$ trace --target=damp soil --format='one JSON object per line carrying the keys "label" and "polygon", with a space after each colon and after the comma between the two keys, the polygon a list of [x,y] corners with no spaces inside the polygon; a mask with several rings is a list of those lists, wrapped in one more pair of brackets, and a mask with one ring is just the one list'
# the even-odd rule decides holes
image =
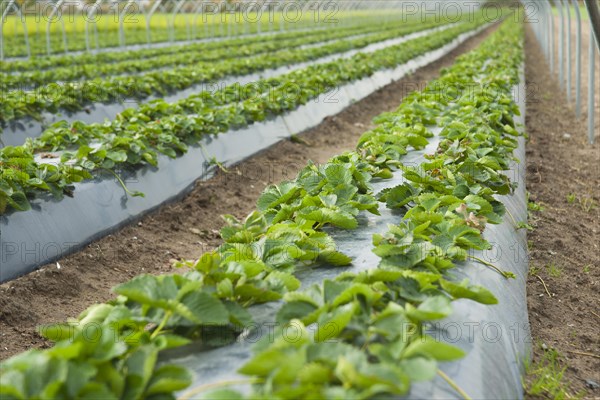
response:
{"label": "damp soil", "polygon": [[82,250],[28,275],[0,285],[0,360],[31,348],[43,348],[51,345],[37,334],[35,326],[63,321],[78,314],[92,304],[113,298],[112,287],[142,273],[158,274],[172,272],[171,261],[175,259],[194,259],[222,243],[218,231],[223,225],[222,214],[232,214],[241,219],[254,209],[257,198],[267,185],[291,178],[310,160],[321,164],[340,152],[353,149],[360,135],[373,126],[370,120],[381,112],[394,110],[408,93],[423,88],[428,81],[438,77],[440,69],[452,65],[456,56],[476,48],[497,26],[493,26],[467,41],[443,58],[380,90],[336,115],[328,118],[318,126],[300,135],[301,141],[283,141],[207,181],[198,181],[193,191],[179,201],[165,206],[128,226],[89,245]]}
{"label": "damp soil", "polygon": [[[600,398],[600,389],[593,389],[590,380],[600,384],[600,207],[600,151],[598,143],[598,124],[596,130],[596,144],[590,145],[587,141],[587,122],[585,117],[577,118],[574,109],[569,105],[556,76],[551,74],[549,68],[532,31],[528,30],[526,42],[526,78],[528,96],[526,115],[526,126],[529,139],[527,146],[527,188],[533,201],[543,206],[543,212],[531,212],[530,223],[534,229],[528,236],[530,271],[527,284],[529,315],[533,339],[534,361],[542,359],[543,352],[554,348],[561,356],[561,362],[566,368],[564,377],[574,393],[579,393],[588,399]],[[583,93],[587,93],[586,78]]]}

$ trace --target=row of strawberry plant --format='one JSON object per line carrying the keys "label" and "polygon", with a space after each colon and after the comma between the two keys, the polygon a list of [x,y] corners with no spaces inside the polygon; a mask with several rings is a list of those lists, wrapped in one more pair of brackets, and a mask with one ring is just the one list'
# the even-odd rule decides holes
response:
{"label": "row of strawberry plant", "polygon": [[[248,44],[254,44],[264,40],[268,41],[280,39],[284,40],[295,37],[299,34],[314,32],[322,32],[326,29],[320,27],[315,27],[307,31],[276,32],[259,36],[249,36],[229,38],[223,40],[207,42],[175,43],[171,46],[143,48],[128,50],[118,50],[95,53],[65,54],[21,60],[0,61],[0,70],[8,72],[16,72],[42,70],[71,66],[78,66],[86,64],[104,64],[123,61],[130,59],[143,59],[191,51],[213,50],[222,47],[235,47]],[[361,27],[358,23],[355,27]]]}
{"label": "row of strawberry plant", "polygon": [[149,96],[182,90],[201,83],[205,83],[231,76],[243,75],[296,63],[304,62],[366,46],[380,41],[441,25],[441,21],[433,23],[403,27],[378,35],[345,41],[338,41],[318,47],[290,50],[281,50],[274,53],[223,61],[216,65],[212,63],[202,63],[161,71],[149,72],[135,76],[123,76],[60,84],[50,84],[39,87],[32,91],[15,90],[3,93],[0,103],[0,123],[5,124],[10,121],[28,116],[39,119],[42,111],[55,112],[61,110],[78,111],[95,102],[106,103],[115,102],[129,98],[143,99]]}
{"label": "row of strawberry plant", "polygon": [[[416,39],[390,48],[377,51],[370,55],[358,54],[346,60],[339,60],[299,70],[273,78],[264,79],[245,85],[235,83],[213,93],[205,91],[173,103],[158,100],[136,109],[126,109],[111,124],[85,124],[78,122],[70,124],[63,121],[54,124],[32,143],[33,151],[72,151],[83,146],[101,148],[115,148],[109,142],[112,134],[119,138],[130,137],[134,132],[139,138],[141,133],[151,140],[156,140],[155,133],[166,131],[180,131],[182,125],[187,127],[187,132],[181,132],[166,140],[173,145],[173,150],[185,151],[185,144],[199,140],[205,134],[216,134],[248,125],[296,108],[322,93],[344,84],[370,75],[378,70],[394,67],[430,50],[440,47],[465,31],[472,29],[474,25],[458,27],[441,35]],[[195,127],[186,121],[196,121],[202,119],[203,125]],[[163,147],[162,153],[174,156],[173,152]],[[66,155],[62,160],[72,160],[71,155]],[[112,167],[109,161],[103,168]],[[148,134],[144,133],[149,125]],[[155,151],[152,159],[156,159]]]}
{"label": "row of strawberry plant", "polygon": [[242,41],[233,50],[230,45],[221,46],[208,50],[197,45],[191,48],[184,48],[174,54],[169,54],[142,59],[135,58],[135,54],[123,61],[101,65],[97,63],[79,65],[75,67],[71,65],[43,71],[29,71],[16,74],[8,74],[0,73],[0,87],[5,90],[23,89],[32,88],[49,83],[80,80],[88,80],[99,77],[137,73],[169,67],[189,65],[197,65],[201,62],[209,62],[220,61],[240,57],[247,57],[276,51],[282,49],[295,48],[299,46],[319,43],[353,35],[370,34],[390,28],[386,26],[366,26],[342,29],[333,31],[297,32],[293,34],[288,34],[289,38],[278,37],[274,40],[263,39],[262,41],[247,44]]}
{"label": "row of strawberry plant", "polygon": [[[234,47],[254,43],[258,43],[264,40],[268,41],[276,38],[285,39],[312,32],[336,31],[392,23],[397,23],[401,21],[384,21],[374,25],[370,19],[366,19],[349,21],[351,23],[331,26],[316,25],[306,26],[302,29],[286,31],[266,31],[259,35],[246,35],[229,37],[214,41],[190,42],[176,42],[170,46],[150,47],[131,49],[116,49],[95,53],[57,54],[51,56],[35,57],[28,59],[16,59],[5,61],[0,61],[0,70],[10,72],[34,71],[54,68],[87,64],[102,64],[123,61],[130,59],[140,59],[172,54],[177,54],[181,51],[210,50],[222,47]],[[408,16],[403,16],[401,23],[410,23],[414,17]],[[427,20],[427,16],[423,16],[423,20]]]}
{"label": "row of strawberry plant", "polygon": [[[10,209],[23,211],[29,209],[28,198],[42,191],[48,191],[56,195],[65,190],[69,190],[69,178],[83,179],[90,176],[89,171],[99,168],[110,169],[120,166],[156,165],[160,153],[173,158],[187,150],[187,144],[199,142],[206,134],[215,134],[263,120],[272,115],[278,115],[296,108],[330,89],[361,78],[369,76],[378,70],[395,67],[428,51],[436,49],[453,40],[460,34],[471,30],[485,22],[482,18],[476,21],[459,25],[434,35],[416,39],[366,55],[360,53],[347,59],[314,66],[282,76],[275,80],[276,86],[265,95],[256,95],[256,91],[243,92],[250,98],[241,102],[234,102],[222,107],[214,107],[222,101],[229,101],[226,93],[223,97],[199,98],[172,106],[162,102],[153,103],[140,110],[129,110],[111,123],[86,125],[77,121],[70,126],[59,124],[47,131],[38,139],[15,148],[8,146],[0,150],[0,161],[6,166],[0,177],[0,213]],[[53,170],[51,174],[47,170],[60,167],[49,167],[47,162],[34,162],[34,151],[65,149],[72,150],[62,154],[61,161],[65,171],[83,171],[66,176]],[[260,93],[266,88],[272,87],[273,81],[259,83],[253,86]],[[295,96],[288,96],[289,85],[300,90]],[[25,163],[28,169],[21,169],[20,163]]]}
{"label": "row of strawberry plant", "polygon": [[[422,94],[416,94],[395,113],[384,115],[378,128],[364,136],[355,152],[337,156],[321,167],[309,164],[295,180],[269,187],[259,199],[258,209],[242,222],[227,216],[228,226],[221,231],[225,244],[194,262],[183,263],[193,268],[192,272],[159,276],[141,275],[113,289],[120,296],[112,302],[92,306],[78,318],[63,324],[41,327],[41,334],[57,342],[53,349],[28,351],[1,364],[0,392],[7,398],[53,397],[71,398],[89,396],[108,398],[173,398],[174,392],[190,385],[191,375],[180,366],[156,362],[160,351],[189,343],[190,339],[208,337],[213,327],[227,327],[233,337],[252,320],[246,308],[252,304],[270,302],[285,296],[287,303],[279,313],[279,320],[334,321],[344,327],[338,344],[321,342],[328,335],[304,336],[295,345],[278,340],[243,367],[241,371],[257,377],[257,398],[366,398],[388,393],[406,393],[412,380],[430,379],[436,361],[452,359],[462,355],[456,348],[436,342],[424,334],[424,323],[448,314],[450,299],[465,297],[489,304],[496,300],[486,289],[443,279],[441,273],[453,267],[460,251],[445,252],[436,240],[449,232],[452,224],[461,249],[482,247],[481,229],[470,227],[468,210],[480,221],[487,211],[480,208],[460,186],[476,192],[495,189],[462,173],[463,163],[489,156],[479,173],[488,172],[489,159],[504,167],[515,145],[510,115],[518,111],[510,98],[510,85],[518,81],[515,60],[521,60],[521,27],[510,22],[474,52],[463,58]],[[434,197],[439,193],[425,178],[412,180],[414,192],[412,208],[426,206],[432,219],[426,223],[418,220],[429,213],[415,211],[385,237],[375,237],[376,252],[386,259],[378,269],[357,275],[345,274],[305,293],[295,292],[300,283],[292,274],[300,265],[344,265],[352,261],[335,250],[335,243],[321,228],[330,225],[348,229],[358,227],[356,216],[361,209],[377,213],[378,204],[369,182],[375,177],[390,177],[389,167],[396,168],[409,147],[422,148],[432,134],[425,126],[436,122],[443,125],[446,139],[439,147],[439,163],[448,163],[448,170],[431,172],[430,180],[445,183],[456,198],[456,211],[443,202],[449,195]],[[440,86],[457,94],[477,83],[491,84],[496,96],[489,97],[487,92],[478,94],[476,103],[462,96],[447,101],[458,105],[448,113],[437,104]],[[379,199],[399,208],[405,192],[395,187]],[[411,321],[418,329],[405,338],[397,329],[399,324]],[[457,116],[467,128],[460,132],[450,121]],[[427,250],[420,259],[413,248],[422,244]],[[453,145],[465,147],[463,151],[443,153]],[[413,261],[409,266],[400,263],[402,256]],[[498,144],[493,154],[485,149]]]}
{"label": "row of strawberry plant", "polygon": [[[228,24],[220,24],[218,17],[215,24],[209,23],[208,37],[203,26],[208,25],[198,20],[196,34],[191,40],[220,38],[259,34],[274,30],[266,17],[260,24],[262,28],[258,28],[258,23],[247,24],[243,32],[240,25],[235,33],[228,31]],[[115,26],[112,30],[106,31],[100,28],[97,43],[93,34],[90,43],[93,49],[98,45],[98,49],[111,49],[108,51],[117,51],[120,46],[119,33]],[[6,57],[17,57],[26,55],[27,51],[22,34],[18,34],[6,38],[4,52]],[[46,38],[42,31],[38,31],[36,35],[30,33],[30,46],[32,55],[42,57],[47,55]],[[147,45],[147,31],[140,26],[136,29],[126,26],[126,45]],[[67,45],[68,51],[86,51],[86,46],[85,32],[81,31],[67,32]],[[157,27],[152,27],[151,43],[165,43],[171,41],[169,29]],[[61,31],[51,32],[50,41],[51,48],[54,54],[60,54],[65,50],[62,35],[56,33]],[[190,40],[188,28],[176,27],[173,41],[183,41]],[[286,31],[301,29],[300,23],[286,23]],[[318,24],[310,23],[305,26],[313,27]],[[106,14],[104,18],[111,19]],[[278,25],[275,29],[279,29]]]}
{"label": "row of strawberry plant", "polygon": [[[508,23],[478,50],[459,60],[455,67],[423,92],[410,98],[399,110],[380,119],[378,127],[364,136],[359,148],[381,163],[398,162],[396,148],[403,150],[406,142],[404,133],[435,121],[443,128],[440,135],[443,139],[434,153],[418,166],[400,166],[406,182],[382,192],[379,197],[389,208],[403,211],[403,217],[384,234],[373,236],[374,253],[382,259],[377,267],[361,273],[346,273],[301,292],[290,292],[284,296],[285,303],[276,316],[280,332],[258,343],[255,357],[240,368],[240,372],[252,378],[246,382],[255,384],[255,393],[248,398],[367,398],[390,395],[407,395],[411,382],[430,380],[439,375],[466,398],[466,393],[438,368],[438,363],[461,359],[465,353],[459,348],[436,340],[426,332],[428,327],[452,314],[451,302],[458,299],[468,299],[484,304],[496,304],[497,300],[490,290],[465,281],[457,283],[447,277],[468,258],[483,262],[507,279],[515,276],[471,255],[469,251],[489,249],[491,245],[481,236],[487,223],[499,224],[505,212],[504,205],[493,196],[509,194],[515,185],[503,171],[508,170],[517,141],[518,133],[512,116],[520,113],[513,99],[512,89],[518,82],[519,68],[524,59],[522,48],[522,26]],[[209,398],[243,399],[242,395],[230,390],[223,390],[218,393],[210,393]],[[295,340],[287,340],[282,332],[292,326]],[[387,149],[372,146],[367,143],[386,143]],[[306,327],[315,325],[316,329],[310,334]],[[198,394],[207,387],[201,387],[194,394]]]}

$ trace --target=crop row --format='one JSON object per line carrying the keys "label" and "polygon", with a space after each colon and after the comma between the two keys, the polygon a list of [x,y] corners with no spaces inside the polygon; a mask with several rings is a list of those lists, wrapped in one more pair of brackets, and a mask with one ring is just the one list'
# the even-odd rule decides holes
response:
{"label": "crop row", "polygon": [[[280,25],[269,24],[266,20],[261,21],[260,28],[256,22],[244,25],[229,23],[204,23],[201,17],[197,22],[195,32],[192,36],[191,27],[179,27],[175,29],[174,36],[171,37],[169,29],[154,27],[151,33],[151,43],[168,42],[172,40],[176,41],[195,40],[207,38],[220,38],[234,36],[251,35],[275,29],[281,29]],[[90,28],[90,44],[93,49],[97,47],[102,49],[111,48],[118,48],[120,44],[118,29],[107,31],[99,23],[98,28],[98,41],[95,40],[93,23]],[[5,44],[5,55],[9,57],[26,56],[27,50],[21,33],[16,35],[11,35],[7,47]],[[148,39],[145,27],[139,26],[132,29],[131,24],[125,24],[126,45],[146,44]],[[29,35],[32,55],[45,55],[47,51],[45,32],[46,26],[43,26],[41,32]],[[86,50],[85,31],[81,31],[67,33],[67,47],[69,51]],[[53,54],[61,53],[65,50],[61,30],[51,32],[50,43]],[[289,31],[294,30],[299,30],[308,26],[312,28],[317,24],[302,20],[302,23],[285,23],[284,28]],[[111,16],[105,16],[104,19],[112,20]]]}
{"label": "crop row", "polygon": [[[52,349],[28,351],[1,363],[0,391],[4,398],[174,398],[174,393],[191,385],[191,374],[181,366],[156,361],[161,350],[182,346],[199,337],[206,338],[215,327],[223,335],[228,329],[233,338],[253,320],[247,309],[250,305],[286,299],[276,319],[300,327],[302,334],[296,342],[280,340],[260,344],[257,355],[240,369],[256,384],[254,398],[367,398],[408,393],[411,382],[431,379],[437,372],[437,361],[450,361],[464,355],[460,349],[436,341],[425,333],[426,324],[451,314],[451,301],[464,297],[487,305],[497,302],[490,290],[464,282],[455,283],[443,275],[467,257],[467,250],[489,247],[481,235],[486,223],[499,223],[505,209],[492,195],[510,192],[511,184],[502,172],[507,169],[517,136],[512,116],[518,113],[510,88],[517,83],[519,66],[522,61],[522,26],[509,20],[478,49],[461,58],[422,92],[411,94],[395,112],[382,115],[375,129],[364,134],[355,151],[335,157],[322,166],[308,164],[294,180],[268,187],[258,200],[258,209],[242,221],[226,215],[227,226],[221,231],[224,244],[195,261],[179,263],[192,269],[185,274],[141,275],[113,289],[119,297],[106,304],[96,304],[68,323],[40,327],[41,334],[57,343]],[[352,260],[337,251],[331,237],[322,229],[328,225],[349,230],[359,226],[356,217],[362,209],[377,214],[380,202],[405,212],[403,219],[386,234],[374,236],[375,253],[383,259],[378,268],[358,274],[347,273],[302,292],[294,272],[298,266],[347,265]],[[401,165],[402,156],[411,148],[424,148],[432,125],[440,125],[444,140],[418,169]],[[402,169],[407,182],[376,195],[371,188],[372,179],[389,177],[394,169]],[[315,323],[321,328],[335,322],[337,343],[326,343],[332,332],[318,329],[313,337],[302,327]],[[240,394],[227,390],[212,398],[243,398]],[[408,322],[416,329],[397,330]]]}
{"label": "crop row", "polygon": [[126,49],[94,53],[86,53],[59,55],[22,60],[0,61],[0,70],[8,72],[16,72],[42,70],[62,67],[96,63],[101,64],[124,61],[131,59],[142,59],[190,51],[212,50],[221,47],[233,47],[260,42],[264,40],[269,41],[278,38],[283,40],[295,37],[299,34],[310,32],[322,32],[326,29],[319,27],[315,27],[308,31],[275,32],[270,34],[229,38],[216,41],[184,43],[174,43],[170,46],[143,48],[131,50]]}
{"label": "crop row", "polygon": [[109,103],[129,98],[144,98],[154,94],[163,94],[188,88],[192,86],[229,76],[242,75],[296,63],[308,61],[322,57],[366,46],[373,43],[441,25],[441,21],[426,24],[407,26],[379,34],[346,41],[342,40],[316,47],[277,51],[273,53],[259,55],[251,57],[225,60],[217,64],[201,62],[188,66],[174,68],[169,70],[149,72],[134,76],[110,77],[81,82],[43,85],[32,91],[15,90],[3,93],[0,105],[0,122],[4,123],[27,116],[39,118],[41,111],[58,112],[59,110],[80,111],[88,104],[95,102]]}
{"label": "crop row", "polygon": [[72,66],[61,67],[43,71],[29,71],[17,74],[0,74],[0,86],[6,90],[19,88],[24,89],[54,82],[92,79],[97,77],[145,72],[155,69],[196,64],[203,62],[220,61],[232,58],[245,57],[272,52],[277,50],[297,47],[345,37],[351,35],[368,34],[389,28],[384,26],[364,26],[332,31],[298,32],[288,34],[286,38],[276,37],[270,40],[266,38],[259,42],[248,44],[241,42],[233,49],[226,44],[209,50],[200,46],[191,46],[184,48],[174,54],[168,54],[139,60],[134,53],[128,60],[103,65],[98,63],[80,64],[76,67]]}
{"label": "crop row", "polygon": [[[250,398],[350,398],[359,399],[385,395],[407,395],[412,382],[431,380],[438,374],[456,389],[455,383],[438,369],[437,364],[463,358],[464,351],[451,345],[439,342],[425,332],[427,326],[452,314],[451,302],[458,299],[468,299],[484,304],[497,304],[497,298],[485,287],[471,285],[468,281],[454,282],[448,278],[449,272],[468,259],[480,262],[507,279],[515,276],[471,255],[471,250],[485,250],[492,246],[481,236],[487,224],[500,224],[505,213],[504,205],[493,196],[510,194],[516,185],[503,171],[509,170],[518,135],[513,117],[520,112],[512,97],[512,89],[519,79],[519,68],[524,59],[522,48],[522,26],[510,22],[477,50],[458,60],[454,67],[421,93],[409,97],[396,112],[380,117],[377,128],[361,137],[357,151],[380,167],[396,163],[409,144],[422,148],[430,131],[425,127],[433,122],[442,128],[442,139],[436,151],[418,166],[400,166],[406,183],[385,190],[376,197],[389,208],[402,212],[403,218],[383,235],[373,235],[374,252],[380,259],[378,267],[362,273],[346,273],[301,292],[288,292],[277,315],[280,331],[275,333],[275,342],[264,340],[258,343],[255,356],[239,369],[256,387]],[[240,399],[245,397],[230,390],[224,390],[209,397]],[[262,211],[268,216],[295,203],[286,201]],[[291,326],[296,340],[287,340],[283,332]],[[313,335],[305,328],[314,324],[317,328]]]}
{"label": "crop row", "polygon": [[[0,213],[8,209],[26,210],[30,207],[27,198],[41,191],[48,191],[59,197],[62,191],[70,192],[70,184],[91,176],[90,172],[96,169],[113,169],[122,166],[156,165],[158,154],[174,157],[186,151],[188,144],[196,143],[206,135],[215,134],[247,125],[294,109],[320,94],[345,83],[369,76],[378,70],[393,68],[427,52],[441,47],[461,34],[483,24],[485,20],[481,18],[473,22],[461,24],[430,36],[415,39],[368,54],[359,53],[349,58],[313,66],[265,81],[259,81],[242,91],[235,85],[213,94],[205,92],[186,100],[171,104],[158,100],[138,109],[125,110],[116,120],[104,124],[58,123],[44,132],[39,138],[18,147],[8,146],[0,150],[0,160],[6,167],[0,177]],[[57,150],[70,150],[62,154],[60,163],[56,165],[35,161],[34,151],[44,152]],[[295,91],[290,96],[290,87]]]}

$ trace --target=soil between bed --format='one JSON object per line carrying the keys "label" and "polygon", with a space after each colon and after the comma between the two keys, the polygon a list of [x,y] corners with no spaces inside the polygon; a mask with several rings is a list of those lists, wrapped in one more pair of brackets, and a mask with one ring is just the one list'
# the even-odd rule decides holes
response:
{"label": "soil between bed", "polygon": [[[597,134],[594,146],[587,143],[587,116],[577,119],[573,108],[569,107],[564,93],[560,90],[556,76],[551,76],[549,68],[532,31],[528,29],[526,41],[526,69],[527,93],[526,130],[530,137],[527,147],[527,187],[531,199],[544,207],[543,212],[534,212],[530,223],[535,229],[528,235],[530,251],[530,273],[528,279],[528,297],[529,317],[533,338],[534,360],[541,359],[542,344],[559,352],[566,367],[565,375],[574,392],[587,391],[586,398],[600,398],[600,389],[594,390],[586,386],[586,379],[600,383],[600,313],[599,307],[600,279],[600,208],[600,154]],[[580,203],[579,199],[590,199],[594,205],[587,211],[586,200]],[[576,198],[570,203],[567,197],[574,194]],[[545,291],[544,282],[550,295]],[[586,87],[581,93],[587,93]]]}
{"label": "soil between bed", "polygon": [[422,89],[428,81],[438,77],[440,69],[452,65],[456,57],[477,47],[498,25],[494,25],[464,43],[439,60],[394,83],[383,88],[301,135],[304,144],[285,140],[230,169],[228,173],[219,172],[215,177],[207,181],[198,181],[193,191],[179,202],[170,204],[113,234],[92,243],[82,250],[20,278],[0,285],[0,360],[31,348],[48,347],[50,343],[39,336],[34,328],[38,325],[64,321],[77,315],[91,304],[106,301],[114,297],[110,289],[114,286],[142,273],[160,274],[174,271],[169,260],[181,258],[193,259],[221,244],[219,229],[223,226],[222,214],[232,214],[239,218],[244,217],[255,208],[255,202],[266,185],[292,178],[310,160],[320,164],[333,156],[354,148],[360,135],[372,126],[371,119],[382,112],[395,110],[406,95],[413,91]]}

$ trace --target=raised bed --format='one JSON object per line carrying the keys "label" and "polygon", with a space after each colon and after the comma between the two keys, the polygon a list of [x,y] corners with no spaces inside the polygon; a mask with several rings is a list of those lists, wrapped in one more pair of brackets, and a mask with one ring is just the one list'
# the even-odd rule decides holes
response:
{"label": "raised bed", "polygon": [[[493,245],[492,249],[474,254],[504,270],[516,274],[516,279],[507,280],[496,272],[474,262],[465,262],[452,272],[456,282],[467,278],[474,284],[489,288],[498,299],[498,305],[485,305],[466,300],[457,300],[452,303],[453,309],[451,316],[435,324],[428,333],[439,340],[459,347],[467,353],[465,357],[440,367],[458,386],[474,399],[523,399],[522,378],[525,362],[531,351],[531,341],[526,302],[526,282],[528,270],[526,235],[525,230],[517,230],[508,214],[501,224],[487,226],[483,237]],[[252,347],[260,338],[273,332],[275,316],[283,303],[279,302],[255,306],[250,308],[255,323],[243,338],[231,345],[198,352],[193,345],[176,349],[165,360],[182,365],[194,372],[196,381],[185,393],[191,393],[200,386],[205,387],[222,382],[235,382],[246,378],[237,372],[238,368],[251,359],[254,354]],[[380,207],[381,217],[363,212],[359,219],[359,227],[354,230],[326,229],[338,246],[338,250],[352,258],[352,266],[314,269],[296,274],[304,289],[345,272],[355,273],[375,268],[380,259],[371,251],[373,234],[386,232],[388,224],[397,224],[399,215],[385,207]],[[525,137],[519,137],[519,146],[513,154],[521,163],[513,162],[508,173],[512,181],[518,182],[518,187],[512,195],[499,196],[509,213],[518,221],[527,220],[525,145]],[[459,393],[438,376],[432,381],[413,384],[407,399],[462,399]],[[423,155],[435,152],[440,138],[435,135],[424,150],[410,152],[401,159],[404,165],[417,165],[424,161]],[[513,89],[514,97],[522,114],[514,119],[517,125],[525,125],[524,73],[520,75],[520,84]],[[397,171],[392,179],[374,184],[374,192],[403,183],[402,171]],[[243,393],[250,394],[249,384],[227,386]],[[205,393],[210,398],[210,390]],[[431,130],[437,134],[439,130]]]}

